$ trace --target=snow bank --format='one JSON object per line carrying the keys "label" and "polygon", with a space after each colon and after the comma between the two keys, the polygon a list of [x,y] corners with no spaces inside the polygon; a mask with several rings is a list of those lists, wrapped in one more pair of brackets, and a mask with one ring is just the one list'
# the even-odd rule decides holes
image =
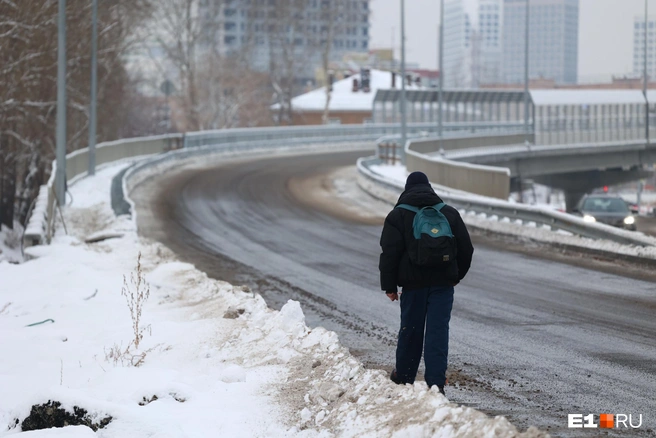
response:
{"label": "snow bank", "polygon": [[21,250],[21,242],[23,229],[19,222],[15,221],[12,230],[4,225],[0,225],[0,263],[4,262],[15,263],[21,263],[23,260],[23,256]]}
{"label": "snow bank", "polygon": [[[300,304],[291,300],[279,311],[270,310],[262,298],[245,288],[210,279],[191,265],[179,262],[164,246],[139,239],[133,221],[113,217],[109,203],[110,179],[122,166],[114,166],[72,185],[73,204],[64,211],[70,235],[58,232],[51,245],[28,248],[33,259],[20,265],[0,263],[0,351],[4,352],[0,367],[0,429],[10,436],[21,433],[14,420],[24,420],[33,405],[57,399],[65,408],[82,407],[95,417],[112,416],[112,423],[95,433],[83,426],[28,432],[25,436],[36,438],[97,436],[102,437],[307,437],[362,436],[379,437],[478,437],[547,436],[533,428],[521,435],[504,417],[491,418],[470,408],[459,407],[422,383],[400,387],[393,384],[382,371],[368,370],[339,343],[336,334],[321,328],[308,329]],[[122,290],[125,276],[129,285],[140,252],[142,271],[150,291],[139,325],[146,328],[139,349],[130,344],[135,332]],[[105,233],[123,236],[86,244],[85,237]]]}

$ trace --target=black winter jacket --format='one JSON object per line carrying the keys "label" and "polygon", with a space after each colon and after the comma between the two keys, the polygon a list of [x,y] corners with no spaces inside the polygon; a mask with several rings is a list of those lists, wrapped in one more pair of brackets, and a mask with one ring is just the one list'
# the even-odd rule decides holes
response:
{"label": "black winter jacket", "polygon": [[[457,269],[449,273],[441,272],[429,267],[420,267],[412,264],[407,253],[405,242],[413,238],[412,226],[415,213],[401,208],[395,208],[386,217],[381,237],[380,243],[382,250],[379,263],[381,286],[382,290],[388,292],[397,292],[397,286],[409,289],[449,285],[457,283],[464,278],[470,268],[473,252],[473,248],[469,234],[463,221],[456,209],[447,205],[441,211],[450,223],[451,229],[456,241],[457,251]],[[443,202],[428,184],[414,185],[400,195],[397,205],[407,204],[421,208]]]}

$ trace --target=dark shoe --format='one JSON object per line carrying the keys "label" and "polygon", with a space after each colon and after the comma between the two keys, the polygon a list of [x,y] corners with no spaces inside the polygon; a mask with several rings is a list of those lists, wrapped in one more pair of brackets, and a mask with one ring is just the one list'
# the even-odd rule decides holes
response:
{"label": "dark shoe", "polygon": [[430,389],[433,387],[437,387],[439,391],[442,395],[447,395],[445,394],[444,385],[431,385],[433,386],[429,386],[429,390]]}
{"label": "dark shoe", "polygon": [[403,383],[398,376],[397,373],[396,369],[393,369],[390,376],[390,380],[394,382],[394,383],[398,385]]}

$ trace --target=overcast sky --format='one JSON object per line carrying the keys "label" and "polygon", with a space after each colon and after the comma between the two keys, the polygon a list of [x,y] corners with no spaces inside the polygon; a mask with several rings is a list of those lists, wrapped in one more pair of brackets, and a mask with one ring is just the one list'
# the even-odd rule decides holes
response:
{"label": "overcast sky", "polygon": [[[578,68],[579,80],[584,82],[608,80],[612,75],[631,73],[633,62],[633,24],[635,16],[644,16],[644,0],[580,0],[579,27],[579,58]],[[426,68],[437,68],[437,43],[439,16],[439,0],[406,0],[406,52],[407,62],[417,63]],[[371,0],[371,48],[391,47],[393,40],[398,55],[400,51],[400,0]],[[650,15],[656,16],[656,0],[649,0]],[[465,0],[467,9],[474,12],[476,0]]]}

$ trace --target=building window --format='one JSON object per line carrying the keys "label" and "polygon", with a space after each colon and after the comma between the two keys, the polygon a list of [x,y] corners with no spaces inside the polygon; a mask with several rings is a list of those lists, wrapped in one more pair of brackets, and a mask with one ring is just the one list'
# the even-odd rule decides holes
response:
{"label": "building window", "polygon": [[227,31],[231,31],[236,29],[236,23],[234,22],[225,22],[224,25],[224,30]]}
{"label": "building window", "polygon": [[236,41],[236,37],[234,36],[225,36],[224,39],[224,43],[227,45],[232,45]]}
{"label": "building window", "polygon": [[367,36],[368,34],[368,27],[367,29],[366,27],[362,29],[362,32],[363,36]]}

